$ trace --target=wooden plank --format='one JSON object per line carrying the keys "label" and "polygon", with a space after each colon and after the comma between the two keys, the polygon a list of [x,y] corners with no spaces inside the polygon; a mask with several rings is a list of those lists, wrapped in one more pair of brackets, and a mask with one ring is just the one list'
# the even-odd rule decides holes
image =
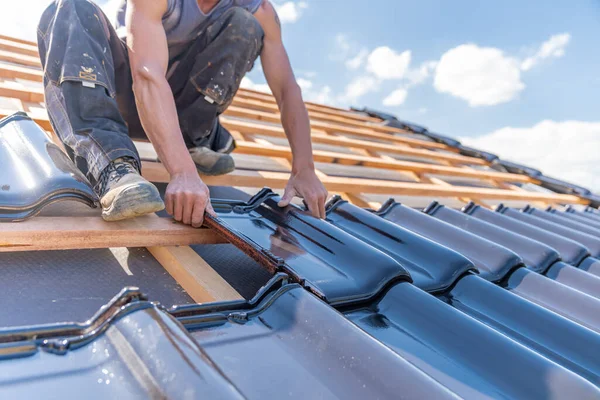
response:
{"label": "wooden plank", "polygon": [[[333,114],[329,114],[318,111],[313,111],[307,110],[311,120],[316,121],[336,123],[353,127],[366,128],[379,132],[392,134],[397,133],[412,134],[412,132],[398,128],[384,125],[381,125],[381,120],[376,123],[372,122],[354,119]],[[236,96],[232,105],[245,108],[270,112],[275,114],[279,119],[279,110],[276,104],[273,103]]]}
{"label": "wooden plank", "polygon": [[28,44],[22,43],[16,41],[3,38],[0,38],[0,49],[3,50],[8,51],[19,54],[36,57],[39,57],[37,45]]}
{"label": "wooden plank", "polygon": [[[453,176],[459,176],[484,179],[487,178],[513,182],[532,182],[529,176],[491,171],[483,171],[465,168],[459,168],[414,162],[380,158],[325,151],[315,150],[313,153],[315,162],[333,163],[345,165],[358,165],[376,168],[409,171],[420,173],[432,173]],[[292,153],[290,147],[278,146],[268,146],[256,143],[244,141],[238,141],[236,144],[236,153],[259,155],[273,157],[283,157],[292,160]]]}
{"label": "wooden plank", "polygon": [[472,157],[464,156],[452,153],[446,153],[436,152],[424,149],[420,149],[395,145],[391,146],[387,144],[354,139],[338,136],[322,135],[318,133],[313,133],[312,138],[314,143],[319,143],[335,145],[346,147],[350,147],[359,148],[375,152],[379,151],[388,153],[411,156],[420,157],[438,161],[446,161],[455,164],[488,165],[489,163],[485,160]]}
{"label": "wooden plank", "polygon": [[14,79],[18,78],[41,83],[43,80],[43,71],[27,67],[9,64],[0,64],[0,77],[7,79]]}
{"label": "wooden plank", "polygon": [[24,39],[13,37],[1,34],[0,35],[0,39],[3,39],[19,43],[26,44],[32,46],[37,46],[37,44],[36,42]]}
{"label": "wooden plank", "polygon": [[0,227],[2,233],[0,237],[0,252],[17,251],[86,249],[95,248],[127,247],[170,246],[182,245],[223,243],[222,239],[209,229],[196,229],[175,222],[168,218],[160,218],[154,215],[150,215],[129,220],[114,222],[105,222],[99,217],[37,217],[20,223],[3,223]]}
{"label": "wooden plank", "polygon": [[[239,131],[243,133],[254,134],[259,134],[267,136],[285,137],[285,132],[281,126],[270,125],[253,122],[244,121],[223,116],[219,120],[227,129]],[[396,143],[435,149],[440,149],[444,150],[446,146],[433,142],[427,142],[416,139],[402,137],[398,137],[382,134],[375,134],[383,136],[375,139],[384,140],[383,146],[387,142],[393,142],[395,143],[386,144],[391,147]],[[323,130],[316,129],[312,132],[318,136],[320,132],[322,137]]]}
{"label": "wooden plank", "polygon": [[0,60],[5,61],[12,62],[18,64],[36,67],[41,68],[41,62],[39,57],[20,54],[4,50],[0,50]]}
{"label": "wooden plank", "polygon": [[[459,163],[478,164],[485,164],[485,161],[479,159],[452,154],[431,152],[427,150],[410,148],[352,139],[336,136],[332,136],[315,131],[312,137],[313,142],[318,143],[336,145],[344,147],[353,147],[370,150],[379,151],[385,151],[390,153],[415,156]],[[221,121],[225,127],[236,133],[236,140],[240,140],[240,135],[245,134],[260,134],[265,136],[280,137],[285,137],[285,131],[280,127],[270,126],[222,118]],[[47,130],[51,130],[52,128],[47,117],[36,116],[35,120],[41,127]],[[0,110],[0,119],[12,113],[8,110]],[[0,96],[3,92],[2,85],[0,83]],[[15,90],[7,89],[6,93],[10,92],[14,93]]]}
{"label": "wooden plank", "polygon": [[0,96],[5,97],[10,97],[14,99],[18,99],[24,101],[28,101],[32,103],[44,103],[44,91],[40,88],[40,89],[20,87],[14,86],[9,84],[5,82],[0,82]]}
{"label": "wooden plank", "polygon": [[219,301],[243,300],[243,297],[234,289],[201,257],[189,246],[182,246],[176,247],[172,246],[170,247],[148,247],[148,250],[197,303],[205,303]]}
{"label": "wooden plank", "polygon": [[[447,146],[440,143],[425,141],[412,138],[395,136],[385,133],[377,132],[369,128],[359,128],[319,121],[311,121],[311,128],[317,129],[334,134],[345,134],[373,139],[410,144],[416,146],[446,150],[451,149]],[[279,115],[270,113],[261,113],[259,114],[255,111],[231,105],[225,113],[226,115],[263,120],[269,122],[280,123]]]}
{"label": "wooden plank", "polygon": [[[351,118],[363,121],[368,121],[374,123],[380,123],[382,119],[375,118],[345,109],[319,104],[312,102],[305,102],[308,111],[315,111],[343,117]],[[275,98],[269,94],[248,89],[239,89],[238,95],[242,97],[254,99],[272,103],[276,103]]]}
{"label": "wooden plank", "polygon": [[[311,120],[311,128],[320,130],[329,133],[338,133],[354,135],[394,142],[401,138],[401,143],[410,143],[417,146],[448,150],[449,146],[439,143],[404,137],[399,137],[384,133],[374,131],[370,126],[364,125],[360,128],[342,125],[338,123],[333,123]],[[246,108],[247,104],[242,107],[239,99],[235,98],[231,106],[223,113],[226,115],[280,124],[280,114],[269,111],[260,111]]]}
{"label": "wooden plank", "polygon": [[[363,179],[336,177],[329,176],[322,181],[328,191],[333,192],[381,194],[392,195],[396,194],[410,196],[451,197],[467,197],[512,200],[543,201],[550,200],[563,203],[576,204],[590,204],[587,200],[571,195],[554,194],[527,192],[520,192],[498,189],[466,187],[460,186],[443,187],[438,185],[389,181],[370,179]],[[266,186],[276,189],[284,189],[290,174],[284,173],[261,171],[242,171],[238,170],[224,176],[202,176],[203,180],[207,185],[218,186],[232,186],[261,188]],[[150,162],[143,162],[143,174],[145,178],[154,182],[169,182],[170,176],[162,164]]]}

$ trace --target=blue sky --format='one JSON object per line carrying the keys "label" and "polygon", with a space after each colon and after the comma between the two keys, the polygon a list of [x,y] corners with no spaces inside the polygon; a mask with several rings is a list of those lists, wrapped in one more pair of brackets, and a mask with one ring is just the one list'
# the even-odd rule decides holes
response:
{"label": "blue sky", "polygon": [[[552,1],[526,1],[506,0],[499,2],[467,0],[447,1],[424,0],[413,2],[394,0],[273,0],[283,21],[284,41],[306,98],[340,106],[365,106],[390,112],[403,119],[423,125],[434,131],[458,138],[468,144],[494,152],[502,157],[540,168],[549,175],[567,179],[600,191],[600,119],[598,112],[600,101],[600,53],[597,42],[600,35],[600,0]],[[0,16],[0,32],[35,40],[36,20],[50,0],[22,0],[3,4]],[[246,84],[263,90],[265,81],[259,67],[249,74]],[[111,15],[120,0],[97,1]]]}
{"label": "blue sky", "polygon": [[[387,46],[399,53],[409,49],[412,54],[412,67],[429,60],[438,60],[445,52],[462,44],[472,43],[482,47],[493,47],[501,50],[509,57],[526,58],[551,36],[567,32],[571,36],[563,57],[548,59],[520,76],[526,87],[512,101],[491,106],[472,107],[464,100],[445,93],[438,93],[430,82],[410,89],[403,105],[388,107],[382,105],[382,101],[398,84],[392,80],[384,82],[379,91],[366,94],[352,103],[391,111],[399,117],[426,125],[431,129],[454,136],[477,136],[508,125],[529,126],[545,119],[564,120],[590,120],[597,119],[600,96],[600,53],[597,49],[597,41],[600,36],[600,1],[565,2],[553,1],[511,1],[493,2],[471,1],[428,1],[408,2],[393,0],[372,0],[368,2],[355,0],[305,0],[307,6],[296,23],[286,23],[284,27],[284,39],[294,67],[302,78],[304,72],[315,72],[316,76],[308,78],[314,87],[331,86],[333,93],[340,93],[353,78],[361,75],[361,71],[348,71],[341,57],[334,57],[341,53],[336,37],[344,34],[356,54],[363,48],[371,50],[381,46]],[[249,77],[256,82],[265,82],[259,71],[253,71]]]}

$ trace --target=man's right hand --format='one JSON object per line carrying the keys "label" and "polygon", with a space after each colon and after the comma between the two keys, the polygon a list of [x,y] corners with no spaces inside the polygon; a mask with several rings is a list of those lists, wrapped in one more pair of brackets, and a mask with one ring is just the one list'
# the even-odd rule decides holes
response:
{"label": "man's right hand", "polygon": [[165,193],[166,207],[166,211],[178,221],[196,228],[202,227],[205,211],[215,216],[215,213],[210,202],[210,196],[208,187],[204,183],[199,176],[196,171],[173,175]]}

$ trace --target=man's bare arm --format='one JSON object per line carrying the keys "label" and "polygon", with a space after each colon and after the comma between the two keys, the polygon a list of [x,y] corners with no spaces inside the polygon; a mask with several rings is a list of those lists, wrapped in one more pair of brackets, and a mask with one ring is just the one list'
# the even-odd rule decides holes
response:
{"label": "man's bare arm", "polygon": [[167,6],[166,0],[129,0],[127,10],[127,41],[133,79],[133,87],[138,111],[142,125],[157,152],[159,157],[172,177],[166,192],[166,209],[176,220],[199,227],[202,223],[205,209],[211,212],[208,189],[199,177],[194,163],[187,149],[180,128],[174,98],[165,76],[168,68],[168,49],[165,31],[162,25],[162,18]]}
{"label": "man's bare arm", "polygon": [[310,132],[310,122],[307,110],[302,98],[301,90],[297,83],[286,51],[282,41],[280,20],[273,6],[268,0],[264,0],[262,5],[255,15],[265,33],[263,49],[261,55],[262,64],[265,76],[280,109],[282,124],[289,140],[293,155],[292,170],[292,175],[288,184],[280,206],[287,205],[297,195],[304,198],[311,212],[318,217],[325,218],[324,205],[328,194],[316,175],[314,165]]}

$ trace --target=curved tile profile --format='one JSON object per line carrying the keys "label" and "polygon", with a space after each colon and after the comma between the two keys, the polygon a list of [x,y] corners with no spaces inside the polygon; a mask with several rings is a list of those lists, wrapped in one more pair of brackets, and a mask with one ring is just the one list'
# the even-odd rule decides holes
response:
{"label": "curved tile profile", "polygon": [[[491,225],[512,232],[516,238],[513,245],[521,247],[523,251],[516,251],[528,262],[537,265],[537,259],[546,256],[551,260],[544,271],[560,258],[567,263],[576,266],[590,255],[590,251],[582,244],[554,233],[484,208],[473,203],[469,203],[463,210],[465,214],[486,223],[487,226]],[[452,218],[456,225],[462,219],[464,224],[477,225],[476,223],[458,213],[445,212],[439,212],[446,218]],[[491,232],[498,229],[482,229]],[[531,240],[523,240],[524,236]]]}
{"label": "curved tile profile", "polygon": [[375,296],[393,282],[401,280],[411,280],[410,275],[402,265],[392,258],[366,243],[325,221],[312,216],[307,212],[293,205],[283,208],[276,206],[280,198],[269,189],[264,189],[246,203],[221,200],[213,200],[213,206],[218,215],[217,219],[211,219],[210,227],[224,236],[243,251],[274,272],[279,271],[285,272],[323,299],[332,304],[343,304],[365,301]]}
{"label": "curved tile profile", "polygon": [[[68,399],[81,398],[83,393],[88,393],[86,397],[102,399],[136,399],[159,398],[171,399],[194,398],[223,399],[245,399],[232,382],[215,365],[203,349],[198,346],[187,331],[173,317],[148,302],[141,302],[136,310],[122,318],[111,321],[109,326],[91,342],[67,350],[69,354],[59,355],[46,351],[40,351],[33,357],[14,358],[0,362],[0,397],[5,398],[37,398],[51,396]],[[27,346],[30,342],[23,342],[20,346]]]}
{"label": "curved tile profile", "polygon": [[585,259],[578,265],[578,268],[600,277],[600,260],[596,258],[592,257],[589,257]]}
{"label": "curved tile profile", "polygon": [[545,211],[549,213],[564,217],[574,222],[582,223],[589,226],[593,227],[600,230],[600,220],[593,219],[570,212],[566,212],[562,211],[549,207]]}
{"label": "curved tile profile", "polygon": [[572,214],[583,217],[587,220],[591,220],[600,223],[600,211],[597,210],[590,207],[585,208],[585,209],[586,210],[582,211],[576,209],[572,206],[568,206],[565,213]]}
{"label": "curved tile profile", "polygon": [[546,276],[552,279],[567,285],[596,298],[600,300],[600,277],[597,276],[584,270],[567,264],[563,262],[557,262],[546,272]]}
{"label": "curved tile profile", "polygon": [[551,222],[540,217],[519,211],[503,205],[499,205],[495,211],[516,220],[518,220],[537,227],[560,236],[568,238],[578,242],[588,248],[594,257],[600,256],[600,238],[588,233],[582,232],[562,225],[554,222]]}
{"label": "curved tile profile", "polygon": [[398,398],[415,399],[457,399],[454,393],[349,321],[342,315],[297,285],[289,285],[265,301],[268,306],[259,312],[248,312],[248,318],[242,324],[231,321],[206,329],[192,331],[191,334],[218,368],[233,381],[239,391],[248,399],[388,399]]}
{"label": "curved tile profile", "polygon": [[479,276],[491,282],[497,282],[502,280],[513,270],[523,265],[523,261],[517,254],[505,247],[500,243],[496,243],[485,238],[456,227],[441,220],[432,217],[424,213],[398,203],[391,199],[376,213],[385,219],[405,228],[424,236],[465,256],[474,263],[479,272]]}
{"label": "curved tile profile", "polygon": [[416,286],[428,292],[441,292],[453,285],[461,276],[469,271],[476,271],[475,267],[467,258],[453,250],[438,243],[386,220],[370,212],[360,208],[336,196],[326,207],[328,221],[359,239],[386,253],[404,266],[409,272]]}
{"label": "curved tile profile", "polygon": [[[514,251],[523,258],[530,269],[521,268],[512,273],[504,284],[508,290],[534,303],[551,310],[567,318],[597,331],[600,326],[600,300],[583,292],[593,290],[588,279],[581,275],[585,271],[573,272],[577,269],[571,266],[566,266],[561,262],[557,252],[547,246],[535,241],[464,213],[433,203],[426,210],[429,215],[472,233],[502,244]],[[493,219],[510,220],[512,219],[482,208],[471,206],[466,211],[471,212],[478,216],[485,216],[492,213]],[[536,251],[549,253],[551,258],[541,257],[534,257]],[[555,281],[536,272],[554,275]],[[580,244],[565,240],[567,245],[573,244],[576,248]],[[541,264],[530,264],[537,260],[546,260]],[[543,230],[523,224],[527,227],[534,228],[535,233]],[[553,240],[562,238],[548,233]],[[549,262],[553,263],[546,267]],[[511,220],[516,223],[520,221]]]}
{"label": "curved tile profile", "polygon": [[[408,283],[400,283],[390,289],[375,306],[345,313],[347,317],[365,331],[385,344],[420,369],[463,398],[536,398],[594,398],[600,395],[597,388],[588,381],[491,328]],[[587,356],[585,366],[597,372],[599,364]],[[491,287],[495,286],[477,277],[467,276]],[[595,343],[598,339],[593,339],[585,343]],[[552,384],[548,385],[548,377],[552,377]],[[587,375],[595,376],[594,371]]]}
{"label": "curved tile profile", "polygon": [[96,206],[97,197],[83,174],[79,171],[68,157],[56,144],[52,143],[44,131],[24,113],[20,112],[0,120],[0,221],[19,221],[36,215],[44,207],[55,202],[68,199],[82,202],[92,207]]}
{"label": "curved tile profile", "polygon": [[[379,212],[383,217],[447,246],[471,259],[481,272],[481,275],[466,275],[460,278],[450,291],[441,295],[440,299],[445,300],[455,308],[519,342],[595,383],[600,383],[600,361],[595,356],[581,351],[582,346],[600,346],[600,336],[572,321],[521,297],[492,283],[506,280],[516,269],[524,269],[522,260],[510,250],[426,214],[392,201],[387,202]],[[571,266],[562,265],[572,273],[587,274]],[[587,282],[583,282],[590,290],[595,289]]]}
{"label": "curved tile profile", "polygon": [[594,224],[588,224],[573,220],[559,214],[546,212],[536,208],[529,205],[522,209],[522,212],[550,221],[575,230],[589,234],[596,237],[600,237],[600,228],[592,226]]}
{"label": "curved tile profile", "polygon": [[591,330],[552,311],[514,294],[500,287],[473,276],[467,276],[459,281],[448,295],[448,301],[455,308],[486,324],[570,370],[598,385],[600,381],[600,358],[584,349],[600,347],[600,336]]}

